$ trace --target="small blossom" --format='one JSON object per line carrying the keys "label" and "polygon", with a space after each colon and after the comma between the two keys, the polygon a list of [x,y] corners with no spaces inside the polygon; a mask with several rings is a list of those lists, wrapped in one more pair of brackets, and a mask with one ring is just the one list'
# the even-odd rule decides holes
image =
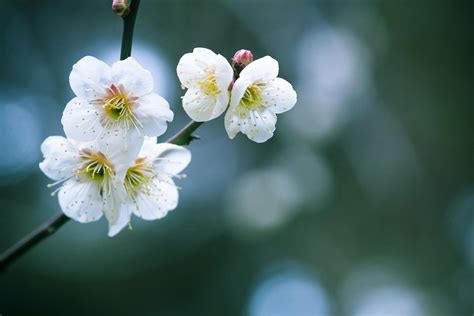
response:
{"label": "small blossom", "polygon": [[229,63],[224,57],[204,48],[195,48],[192,53],[188,53],[182,56],[177,67],[177,74],[183,87],[188,89],[182,100],[185,112],[194,120],[199,122],[208,121],[218,117],[225,111],[229,103],[229,86],[232,82],[233,78],[233,70]]}
{"label": "small blossom", "polygon": [[156,138],[146,138],[142,148],[136,160],[128,166],[124,180],[124,185],[129,197],[124,207],[125,209],[124,213],[133,214],[146,220],[152,220],[159,219],[165,216],[168,211],[175,209],[178,203],[178,189],[173,181],[172,177],[182,177],[178,174],[190,163],[191,157],[190,151],[183,147],[167,143],[156,144]]}
{"label": "small blossom", "polygon": [[110,67],[102,61],[88,55],[75,64],[70,75],[70,85],[76,96],[67,104],[61,120],[67,137],[79,141],[91,141],[97,139],[106,146],[110,142],[116,142],[110,138],[118,138],[123,142],[122,150],[125,155],[133,158],[139,151],[143,141],[143,136],[160,136],[167,130],[167,121],[173,120],[173,115],[166,100],[157,94],[153,92],[153,80],[150,72],[142,68],[134,58],[130,57],[125,60],[116,62]]}
{"label": "small blossom", "polygon": [[276,114],[282,113],[291,109],[295,104],[297,100],[297,96],[291,84],[285,80],[277,77],[279,69],[278,62],[269,56],[266,56],[251,63],[242,70],[239,77],[235,82],[232,88],[230,106],[225,117],[225,125],[229,138],[233,139],[239,132],[246,134],[248,138],[258,143],[264,142],[273,136],[277,119]]}
{"label": "small blossom", "polygon": [[124,202],[125,190],[123,183],[126,162],[120,152],[120,144],[115,144],[100,151],[95,142],[79,142],[59,136],[50,136],[42,143],[41,150],[45,159],[39,165],[40,169],[50,178],[56,182],[48,186],[61,185],[53,194],[57,192],[60,206],[65,215],[81,223],[85,223],[99,220],[104,213],[109,223],[109,236],[113,236],[129,223],[129,217],[127,213],[122,211],[121,207]]}

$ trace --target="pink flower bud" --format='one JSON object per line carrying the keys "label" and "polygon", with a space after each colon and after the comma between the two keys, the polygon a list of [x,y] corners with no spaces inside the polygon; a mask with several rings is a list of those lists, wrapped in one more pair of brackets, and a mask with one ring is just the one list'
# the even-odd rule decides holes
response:
{"label": "pink flower bud", "polygon": [[129,1],[127,0],[113,0],[112,6],[112,10],[119,16],[123,16],[122,17],[126,16],[129,12]]}
{"label": "pink flower bud", "polygon": [[234,79],[237,79],[241,71],[249,64],[253,61],[253,55],[251,51],[243,49],[241,49],[235,53],[233,58],[232,59],[232,67],[234,71]]}
{"label": "pink flower bud", "polygon": [[253,61],[253,55],[251,51],[243,49],[240,50],[239,50],[234,54],[233,61],[235,63],[239,63],[245,67],[247,65]]}

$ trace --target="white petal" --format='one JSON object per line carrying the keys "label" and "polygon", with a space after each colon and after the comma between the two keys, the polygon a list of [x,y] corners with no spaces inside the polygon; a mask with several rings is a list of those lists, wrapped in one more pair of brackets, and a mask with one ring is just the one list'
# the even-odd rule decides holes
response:
{"label": "white petal", "polygon": [[226,112],[225,119],[225,128],[228,135],[230,139],[232,139],[239,133],[240,129],[240,120],[239,115],[234,112],[232,107]]}
{"label": "white petal", "polygon": [[69,77],[70,85],[73,91],[78,97],[82,97],[88,100],[93,100],[105,96],[106,88],[110,86],[112,82],[112,77],[110,68],[107,64],[96,58],[91,56],[85,56],[74,65]]}
{"label": "white petal", "polygon": [[205,48],[195,48],[192,53],[188,53],[182,56],[177,67],[177,74],[183,86],[190,89],[198,89],[199,87],[198,82],[206,79],[207,75],[206,71],[213,67],[216,71],[218,88],[222,91],[226,91],[232,79],[233,71],[228,61],[223,56],[215,54],[213,51]]}
{"label": "white petal", "polygon": [[100,122],[98,111],[85,99],[76,97],[69,102],[64,110],[61,121],[65,133],[67,137],[80,141],[90,141],[98,137],[101,132],[102,132],[103,128]]}
{"label": "white petal", "polygon": [[77,148],[67,139],[61,136],[50,136],[44,140],[41,146],[41,150],[45,160],[39,164],[40,169],[50,178],[54,180],[66,179],[74,174],[75,168],[79,162],[79,154]]}
{"label": "white petal", "polygon": [[157,138],[155,137],[144,137],[144,141],[139,153],[138,157],[144,157],[148,156],[153,155],[155,145],[157,144]]}
{"label": "white petal", "polygon": [[276,60],[269,56],[264,57],[256,60],[252,62],[244,68],[240,74],[240,78],[247,79],[253,82],[256,81],[267,81],[276,78],[278,74],[279,70],[279,66]]}
{"label": "white petal", "polygon": [[183,171],[190,162],[191,160],[191,152],[184,147],[172,144],[166,143],[162,143],[154,145],[153,151],[147,158],[153,162],[154,168],[157,172],[159,174],[176,175]]}
{"label": "white petal", "polygon": [[122,184],[123,180],[122,178],[120,183],[116,180],[118,179],[113,179],[112,189],[109,193],[104,192],[102,196],[104,203],[104,207],[103,211],[106,217],[109,224],[109,236],[111,237],[119,232],[126,224],[130,219],[130,215],[123,206],[125,205],[126,192]]}
{"label": "white petal", "polygon": [[102,215],[103,203],[97,184],[92,182],[79,182],[74,179],[70,179],[61,188],[58,195],[59,204],[64,214],[69,217],[79,222],[83,223],[95,221],[101,218]]}
{"label": "white petal", "polygon": [[247,137],[257,143],[261,143],[266,141],[273,136],[277,119],[276,115],[268,109],[249,111],[247,118],[241,121],[241,132],[247,135]]}
{"label": "white petal", "polygon": [[216,81],[218,89],[222,92],[227,91],[228,91],[229,85],[231,84],[233,77],[233,70],[231,66],[227,60],[221,55],[220,54],[216,56]]}
{"label": "white petal", "polygon": [[206,48],[196,47],[198,48],[194,48],[193,53],[196,55],[199,60],[210,62],[208,61],[213,61],[216,56],[218,56],[211,50]]}
{"label": "white petal", "polygon": [[143,135],[136,129],[125,130],[123,129],[117,129],[113,130],[104,130],[104,132],[93,146],[102,153],[114,164],[116,171],[119,171],[125,167],[128,163],[136,158],[143,144]]}
{"label": "white petal", "polygon": [[203,93],[198,89],[189,89],[183,98],[183,107],[187,115],[193,120],[198,122],[202,122],[211,120],[217,117],[225,111],[227,104],[220,102],[217,105],[217,101],[216,97],[210,96]]}
{"label": "white petal", "polygon": [[213,116],[215,118],[221,115],[227,108],[229,104],[230,96],[230,92],[227,90],[222,90],[220,94],[217,97],[216,104]]}
{"label": "white petal", "polygon": [[178,203],[178,190],[170,177],[160,177],[152,180],[151,184],[151,189],[137,194],[136,198],[134,203],[130,205],[135,215],[146,220],[153,220],[161,218],[165,216],[167,212],[176,208]]}
{"label": "white petal", "polygon": [[265,88],[262,92],[262,97],[264,101],[266,107],[270,108],[271,111],[277,114],[285,112],[291,109],[295,105],[297,100],[297,96],[291,84],[287,81],[281,78],[277,78],[267,83]]}
{"label": "white petal", "polygon": [[156,93],[151,93],[139,98],[139,103],[136,109],[134,109],[134,113],[141,125],[140,129],[145,136],[155,137],[163,135],[167,128],[167,121],[172,122],[174,115],[169,106],[167,101]]}
{"label": "white petal", "polygon": [[134,96],[140,97],[152,92],[153,88],[153,79],[151,73],[147,70],[143,69],[139,63],[132,57],[127,58],[127,59],[117,62],[112,65],[112,77],[115,84],[125,89],[126,93],[130,93]]}
{"label": "white petal", "polygon": [[232,89],[230,107],[234,107],[238,106],[248,87],[252,82],[250,79],[246,78],[239,77],[235,82]]}
{"label": "white petal", "polygon": [[199,57],[193,53],[188,53],[182,56],[177,66],[177,74],[180,81],[183,86],[187,88],[199,88],[198,82],[204,80],[206,77],[205,67],[208,65],[197,59]]}
{"label": "white petal", "polygon": [[130,219],[131,213],[130,213],[128,208],[122,206],[119,211],[118,214],[118,219],[113,223],[109,222],[109,227],[108,236],[111,237],[115,236],[117,234],[130,223]]}

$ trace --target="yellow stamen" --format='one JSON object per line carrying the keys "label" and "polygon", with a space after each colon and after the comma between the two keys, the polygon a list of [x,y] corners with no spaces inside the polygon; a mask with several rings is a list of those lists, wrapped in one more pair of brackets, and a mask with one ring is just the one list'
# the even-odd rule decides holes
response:
{"label": "yellow stamen", "polygon": [[220,94],[221,91],[218,89],[216,80],[216,76],[215,71],[209,71],[206,79],[198,82],[199,85],[202,92],[207,95],[215,97]]}

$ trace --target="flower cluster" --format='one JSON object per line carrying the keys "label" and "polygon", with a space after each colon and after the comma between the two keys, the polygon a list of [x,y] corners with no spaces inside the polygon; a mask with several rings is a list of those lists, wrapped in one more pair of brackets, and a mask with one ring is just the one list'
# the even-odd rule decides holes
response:
{"label": "flower cluster", "polygon": [[234,56],[231,66],[225,58],[205,48],[195,48],[192,53],[185,54],[180,60],[177,69],[177,73],[183,87],[188,89],[182,100],[185,111],[193,120],[200,122],[208,121],[218,117],[227,109],[225,117],[225,126],[228,136],[232,140],[240,131],[250,139],[258,143],[265,142],[273,136],[277,119],[276,115],[290,110],[296,103],[297,97],[292,85],[282,78],[278,78],[279,66],[278,62],[269,55],[254,61],[252,53],[246,50],[240,50]]}
{"label": "flower cluster", "polygon": [[[157,143],[157,138],[167,130],[167,122],[174,120],[167,100],[153,92],[153,79],[149,71],[142,68],[136,60],[130,57],[110,66],[92,56],[86,56],[75,64],[70,75],[70,85],[76,96],[66,106],[61,120],[66,137],[58,136],[47,137],[41,147],[44,158],[39,167],[47,176],[55,181],[52,185],[60,185],[53,195],[57,193],[60,206],[65,215],[81,223],[95,221],[105,215],[109,225],[109,236],[114,236],[130,223],[132,213],[146,220],[160,219],[178,204],[178,190],[172,178],[178,177],[191,160],[191,153],[183,147],[167,143]],[[241,50],[234,55],[231,65],[224,57],[204,48],[197,48],[181,57],[176,71],[183,87],[188,89],[182,100],[185,112],[195,121],[202,122],[215,119],[225,112],[225,126],[228,136],[232,139],[241,131],[250,139],[259,143],[264,142],[273,136],[278,114],[289,110],[295,105],[297,96],[290,83],[278,77],[279,66],[277,61],[267,56],[254,61],[251,51]]]}
{"label": "flower cluster", "polygon": [[173,114],[166,99],[153,92],[153,79],[149,71],[145,70],[131,57],[115,63],[111,67],[94,57],[86,56],[75,64],[70,75],[70,85],[76,96],[66,106],[61,120],[66,137],[56,136],[48,137],[40,147],[45,160],[40,163],[40,169],[50,178],[57,181],[51,185],[61,185],[54,193],[58,192],[58,200],[64,214],[81,223],[99,220],[104,214],[109,224],[109,236],[113,236],[128,224],[132,214],[147,220],[159,219],[178,205],[178,190],[172,178],[177,176],[190,163],[191,153],[183,147],[165,143],[157,144],[157,138],[167,130],[167,123],[173,120]]}

